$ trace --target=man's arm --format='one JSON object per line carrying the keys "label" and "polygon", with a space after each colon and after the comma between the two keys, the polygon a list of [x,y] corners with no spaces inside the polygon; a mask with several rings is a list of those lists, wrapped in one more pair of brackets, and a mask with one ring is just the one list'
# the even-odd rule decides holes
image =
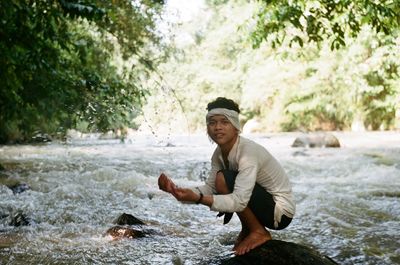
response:
{"label": "man's arm", "polygon": [[210,207],[213,203],[213,195],[203,195],[202,193],[198,194],[192,190],[191,189],[183,188],[175,188],[173,194],[177,200],[185,202],[194,202],[194,203],[206,205]]}

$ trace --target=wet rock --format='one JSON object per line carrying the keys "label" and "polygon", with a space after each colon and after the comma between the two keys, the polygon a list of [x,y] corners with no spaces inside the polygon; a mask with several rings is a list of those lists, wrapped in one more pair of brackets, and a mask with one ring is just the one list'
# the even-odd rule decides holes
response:
{"label": "wet rock", "polygon": [[29,185],[25,183],[21,183],[13,186],[9,186],[9,187],[13,192],[14,194],[18,194],[31,189]]}
{"label": "wet rock", "polygon": [[31,137],[31,139],[27,142],[34,143],[44,143],[51,142],[52,140],[51,136],[45,133],[37,132]]}
{"label": "wet rock", "polygon": [[143,221],[130,214],[123,213],[113,222],[118,225],[116,225],[107,230],[105,234],[110,236],[115,240],[125,238],[129,238],[129,239],[145,237],[147,233],[142,230],[141,226],[146,224]]}
{"label": "wet rock", "polygon": [[6,249],[12,247],[20,238],[21,237],[16,234],[12,233],[11,234],[7,233],[2,234],[0,230],[0,250],[2,249]]}
{"label": "wet rock", "polygon": [[114,222],[115,224],[120,225],[145,225],[145,223],[141,220],[137,218],[130,214],[122,213]]}
{"label": "wet rock", "polygon": [[175,147],[177,146],[172,143],[168,142],[165,144],[165,147]]}
{"label": "wet rock", "polygon": [[111,236],[114,239],[131,238],[129,239],[145,237],[145,233],[141,230],[135,229],[131,227],[127,226],[118,226],[120,225],[112,227],[106,231],[106,234]]}
{"label": "wet rock", "polygon": [[306,152],[298,151],[295,152],[291,155],[296,156],[309,156]]}
{"label": "wet rock", "polygon": [[375,161],[374,163],[378,165],[391,166],[396,166],[397,161],[396,158],[385,155],[387,154],[373,153],[366,153],[365,156],[370,157],[374,159],[375,159]]}
{"label": "wet rock", "polygon": [[0,212],[0,219],[3,219],[9,216],[10,215]]}
{"label": "wet rock", "polygon": [[20,211],[19,211],[11,217],[11,220],[9,224],[11,226],[19,227],[20,226],[26,226],[30,225],[34,223],[32,219],[27,217],[27,216]]}
{"label": "wet rock", "polygon": [[333,134],[329,133],[321,133],[319,134],[309,134],[297,137],[294,142],[293,141],[292,147],[311,147],[309,148],[323,147],[336,148],[340,147],[340,143],[339,141]]}
{"label": "wet rock", "polygon": [[10,178],[0,178],[0,185],[4,185],[6,186],[13,191],[14,194],[18,194],[30,189],[30,187],[28,184],[19,182],[18,180]]}
{"label": "wet rock", "polygon": [[262,126],[260,122],[256,119],[250,119],[244,124],[242,130],[243,134],[247,134],[260,132],[262,130]]}
{"label": "wet rock", "polygon": [[242,256],[237,256],[223,260],[218,264],[223,265],[292,265],[294,264],[299,265],[337,265],[337,263],[330,258],[319,253],[317,251],[305,246],[300,245],[295,243],[278,240],[271,240]]}

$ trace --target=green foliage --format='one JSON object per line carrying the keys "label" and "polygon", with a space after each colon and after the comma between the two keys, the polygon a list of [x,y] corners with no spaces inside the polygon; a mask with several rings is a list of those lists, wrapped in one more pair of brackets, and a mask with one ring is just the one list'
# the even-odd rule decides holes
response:
{"label": "green foliage", "polygon": [[286,41],[280,42],[281,46],[271,47],[266,42],[260,43],[259,49],[253,49],[247,37],[250,33],[255,21],[250,18],[259,6],[245,1],[231,1],[225,4],[217,3],[188,23],[180,25],[180,30],[191,37],[188,41],[179,43],[180,50],[167,62],[160,67],[164,89],[149,99],[145,108],[146,120],[154,129],[179,129],[184,132],[189,126],[191,131],[197,130],[204,131],[204,115],[207,102],[219,96],[227,96],[239,102],[242,110],[241,117],[242,124],[255,119],[258,123],[257,132],[269,131],[320,130],[348,130],[358,122],[368,129],[395,129],[396,111],[400,110],[400,85],[399,69],[400,39],[396,34],[389,36],[384,33],[376,33],[374,28],[362,25],[356,38],[346,37],[346,46],[338,50],[331,50],[332,41],[321,38],[319,44],[304,42],[302,46]]}
{"label": "green foliage", "polygon": [[[37,131],[55,134],[64,132],[68,128],[73,128],[79,121],[87,121],[91,129],[103,131],[125,125],[131,125],[146,91],[141,85],[141,80],[154,69],[151,47],[160,43],[160,38],[155,30],[155,21],[160,8],[159,1],[104,1],[88,0],[84,1],[60,0],[47,1],[43,0],[18,0],[14,1],[2,1],[0,5],[1,26],[0,34],[0,143],[29,140],[32,134]],[[119,63],[114,58],[120,58]]]}
{"label": "green foliage", "polygon": [[312,42],[320,44],[325,40],[329,41],[331,50],[345,46],[347,37],[356,38],[361,31],[364,25],[371,26],[376,33],[382,32],[387,35],[398,34],[400,23],[399,15],[400,9],[400,2],[396,0],[370,1],[360,0],[353,1],[345,0],[282,1],[274,0],[262,0],[261,7],[256,16],[257,23],[252,35],[254,44],[257,48],[264,41],[270,42],[273,48],[282,45],[287,38],[291,44],[298,43],[302,48],[305,43]]}
{"label": "green foliage", "polygon": [[396,106],[399,94],[398,85],[400,64],[396,57],[400,51],[397,43],[400,39],[391,39],[381,34],[374,34],[368,28],[364,28],[359,37],[349,44],[347,49],[331,53],[332,57],[325,58],[327,51],[317,58],[309,62],[318,71],[312,71],[305,75],[303,82],[307,86],[289,96],[285,108],[287,120],[282,127],[287,130],[294,130],[299,128],[314,129],[349,129],[356,120],[360,118],[365,127],[373,130],[394,128]]}
{"label": "green foliage", "polygon": [[248,17],[252,12],[251,7],[244,10],[238,5],[235,9],[235,4],[225,6],[218,3],[216,9],[212,8],[203,11],[188,24],[177,25],[175,33],[179,38],[180,34],[185,34],[182,42],[177,41],[176,46],[180,47],[167,63],[159,65],[160,76],[153,76],[161,85],[152,84],[148,85],[159,89],[151,92],[152,96],[148,100],[144,110],[144,118],[140,121],[150,126],[154,131],[168,133],[172,130],[176,132],[183,132],[204,131],[204,115],[207,103],[219,96],[225,96],[240,101],[241,83],[240,77],[241,70],[235,59],[244,45],[245,34],[238,32],[239,22]]}
{"label": "green foliage", "polygon": [[202,9],[197,17],[188,22],[176,25],[174,36],[175,54],[164,63],[166,56],[170,51],[157,31],[163,1],[149,0],[134,1],[124,0],[105,1],[97,0],[18,0],[0,2],[0,132],[0,143],[27,140],[37,132],[61,135],[68,127],[91,131],[104,131],[126,126],[134,128],[144,122],[158,133],[160,128],[169,132],[204,130],[204,116],[206,104],[220,95],[240,102],[242,124],[252,119],[259,121],[259,131],[301,130],[342,130],[351,128],[355,122],[361,122],[367,129],[387,129],[398,128],[396,117],[400,111],[399,45],[399,1],[264,1],[260,2],[213,0],[207,1],[209,9]]}

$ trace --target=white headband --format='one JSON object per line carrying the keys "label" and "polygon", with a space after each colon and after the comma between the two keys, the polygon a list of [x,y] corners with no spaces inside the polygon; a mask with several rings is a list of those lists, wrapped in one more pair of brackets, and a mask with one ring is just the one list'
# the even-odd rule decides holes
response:
{"label": "white headband", "polygon": [[211,117],[215,115],[221,115],[225,116],[238,131],[241,131],[240,126],[239,117],[239,113],[233,110],[228,109],[224,108],[214,108],[207,113],[206,118],[206,122],[208,123]]}

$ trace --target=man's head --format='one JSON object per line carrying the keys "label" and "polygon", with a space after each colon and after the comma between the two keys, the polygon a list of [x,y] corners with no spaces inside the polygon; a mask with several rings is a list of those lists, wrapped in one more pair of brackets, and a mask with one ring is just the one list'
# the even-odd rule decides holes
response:
{"label": "man's head", "polygon": [[207,110],[209,111],[213,109],[220,108],[224,108],[236,111],[238,113],[240,113],[239,107],[237,103],[230,99],[228,99],[224,97],[218,97],[218,98],[211,102],[207,104]]}
{"label": "man's head", "polygon": [[222,97],[218,97],[218,98],[208,104],[207,107],[208,112],[206,116],[206,121],[208,126],[209,125],[210,119],[212,116],[221,115],[225,116],[229,121],[239,132],[241,131],[240,127],[239,116],[240,110],[238,104],[232,100]]}
{"label": "man's head", "polygon": [[237,103],[232,100],[220,97],[215,100],[211,102],[207,105],[208,114],[206,115],[207,129],[208,134],[213,141],[220,145],[224,144],[227,142],[234,142],[237,136],[240,132],[239,113],[240,111]]}

